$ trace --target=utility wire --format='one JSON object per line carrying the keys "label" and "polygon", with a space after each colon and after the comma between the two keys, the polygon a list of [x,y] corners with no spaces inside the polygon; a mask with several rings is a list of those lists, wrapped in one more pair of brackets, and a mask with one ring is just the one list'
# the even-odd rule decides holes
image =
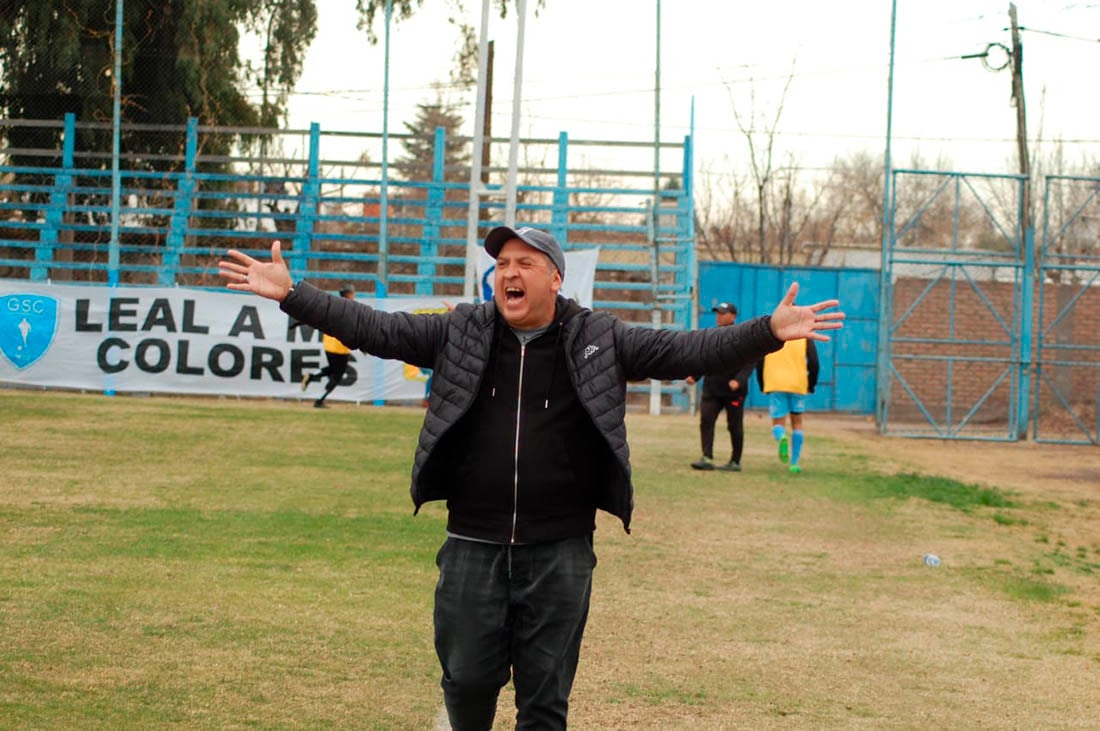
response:
{"label": "utility wire", "polygon": [[1027,32],[1061,38],[1093,43],[1100,43],[1100,38],[1087,38],[1058,32],[1048,31],[1019,26],[1018,30],[1022,32]]}

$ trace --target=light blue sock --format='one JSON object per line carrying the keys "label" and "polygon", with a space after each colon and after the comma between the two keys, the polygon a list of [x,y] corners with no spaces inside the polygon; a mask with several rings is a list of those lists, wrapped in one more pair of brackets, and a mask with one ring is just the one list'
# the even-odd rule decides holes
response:
{"label": "light blue sock", "polygon": [[804,439],[804,435],[802,430],[793,430],[791,434],[791,448],[790,463],[792,466],[798,464],[800,454]]}
{"label": "light blue sock", "polygon": [[782,425],[773,425],[772,431],[774,439],[778,442],[784,437],[785,433],[785,427]]}

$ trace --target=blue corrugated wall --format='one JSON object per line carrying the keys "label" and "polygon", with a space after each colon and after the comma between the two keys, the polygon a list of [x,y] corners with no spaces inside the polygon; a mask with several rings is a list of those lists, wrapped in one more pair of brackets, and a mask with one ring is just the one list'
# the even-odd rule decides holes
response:
{"label": "blue corrugated wall", "polygon": [[[846,315],[845,326],[826,343],[817,343],[820,365],[818,385],[807,406],[811,411],[833,411],[873,414],[876,389],[875,375],[879,310],[879,271],[869,269],[837,269],[802,267],[787,267],[719,262],[699,262],[699,327],[709,327],[716,323],[711,308],[720,301],[731,301],[739,308],[738,322],[770,313],[793,282],[799,283],[798,303],[805,304],[832,298],[838,298]],[[766,408],[766,400],[754,384],[750,389],[748,408]]]}

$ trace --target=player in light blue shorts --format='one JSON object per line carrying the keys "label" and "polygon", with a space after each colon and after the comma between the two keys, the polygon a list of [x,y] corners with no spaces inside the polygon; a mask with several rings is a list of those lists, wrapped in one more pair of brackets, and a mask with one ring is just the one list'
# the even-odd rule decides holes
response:
{"label": "player in light blue shorts", "polygon": [[805,405],[806,399],[806,395],[786,392],[773,392],[769,394],[769,416],[773,419],[785,419],[790,414],[803,414],[805,411]]}
{"label": "player in light blue shorts", "polygon": [[[768,355],[757,364],[756,374],[761,390],[768,396],[773,438],[777,443],[780,463],[789,464],[789,471],[796,474],[801,472],[800,459],[804,442],[803,415],[806,410],[807,395],[814,393],[819,370],[819,364],[816,348],[811,340],[789,341],[779,350]],[[791,429],[789,437],[785,426],[789,415]]]}

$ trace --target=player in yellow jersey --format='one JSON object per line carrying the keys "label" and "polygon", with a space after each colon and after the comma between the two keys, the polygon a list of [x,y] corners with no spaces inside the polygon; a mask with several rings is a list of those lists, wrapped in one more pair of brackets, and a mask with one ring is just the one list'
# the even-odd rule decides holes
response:
{"label": "player in yellow jersey", "polygon": [[[801,473],[799,462],[804,441],[803,416],[805,409],[806,395],[813,393],[817,381],[819,366],[816,348],[812,340],[801,339],[786,342],[781,349],[769,354],[757,364],[756,376],[762,392],[768,395],[773,436],[778,443],[779,461],[789,464],[790,473]],[[786,431],[785,424],[789,414],[791,430],[789,441]]]}

